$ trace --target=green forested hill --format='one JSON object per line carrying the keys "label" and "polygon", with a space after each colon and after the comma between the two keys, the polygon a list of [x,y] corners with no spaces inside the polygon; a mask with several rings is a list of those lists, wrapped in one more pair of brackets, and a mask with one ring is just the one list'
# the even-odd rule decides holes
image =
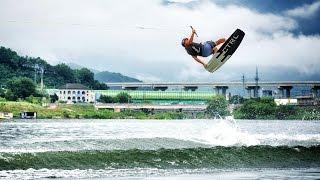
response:
{"label": "green forested hill", "polygon": [[105,89],[106,87],[104,84],[100,83],[96,80],[94,80],[94,73],[88,69],[84,68],[73,70],[67,65],[63,63],[53,66],[49,64],[44,60],[40,58],[27,57],[23,57],[19,55],[14,51],[8,48],[0,47],[0,85],[5,85],[11,79],[21,77],[26,77],[35,80],[38,84],[40,81],[40,73],[42,68],[44,72],[44,83],[46,87],[52,88],[56,88],[67,83],[80,83],[94,89]]}

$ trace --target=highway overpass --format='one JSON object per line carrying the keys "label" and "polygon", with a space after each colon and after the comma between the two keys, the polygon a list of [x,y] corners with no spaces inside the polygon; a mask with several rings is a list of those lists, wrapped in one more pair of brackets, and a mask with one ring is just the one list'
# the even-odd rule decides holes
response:
{"label": "highway overpass", "polygon": [[164,91],[171,87],[178,87],[183,89],[187,91],[194,91],[200,87],[211,87],[216,89],[216,93],[225,95],[228,88],[231,87],[243,87],[247,90],[249,95],[253,94],[254,98],[258,96],[258,90],[262,87],[275,87],[279,90],[282,97],[291,97],[291,89],[294,87],[304,86],[310,88],[310,89],[314,96],[319,96],[320,88],[320,81],[259,81],[258,83],[254,81],[248,82],[235,81],[233,82],[128,82],[108,83],[105,84],[109,87],[119,87],[126,90],[136,90],[140,88],[150,88],[154,90],[159,90]]}
{"label": "highway overpass", "polygon": [[[233,82],[123,82],[109,83],[105,83],[107,86],[112,87],[161,87],[178,86],[182,87],[189,86],[205,87],[226,86],[244,86],[242,85],[249,86],[255,86],[257,82],[251,81],[253,82],[246,82],[237,81]],[[320,81],[259,81],[258,84],[260,86],[320,86]]]}

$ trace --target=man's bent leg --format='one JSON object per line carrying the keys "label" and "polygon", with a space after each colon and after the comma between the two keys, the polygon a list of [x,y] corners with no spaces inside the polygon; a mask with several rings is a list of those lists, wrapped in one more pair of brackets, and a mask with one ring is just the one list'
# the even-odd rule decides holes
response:
{"label": "man's bent leg", "polygon": [[217,46],[224,43],[225,42],[225,38],[221,38],[219,39],[215,42],[216,46]]}
{"label": "man's bent leg", "polygon": [[214,46],[213,51],[215,54],[218,50],[218,48],[216,47],[215,48]]}
{"label": "man's bent leg", "polygon": [[215,43],[216,46],[213,48],[213,54],[217,52],[218,50],[217,46],[224,43],[225,42],[225,38],[222,38],[218,39]]}

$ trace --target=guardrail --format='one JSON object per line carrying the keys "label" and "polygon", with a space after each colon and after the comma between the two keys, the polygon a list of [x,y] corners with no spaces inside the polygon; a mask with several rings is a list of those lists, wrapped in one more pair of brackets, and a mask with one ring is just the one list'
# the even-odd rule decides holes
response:
{"label": "guardrail", "polygon": [[160,105],[142,104],[117,104],[112,103],[108,104],[95,104],[95,108],[98,109],[145,109],[164,110],[188,110],[195,110],[202,111],[206,109],[207,105]]}

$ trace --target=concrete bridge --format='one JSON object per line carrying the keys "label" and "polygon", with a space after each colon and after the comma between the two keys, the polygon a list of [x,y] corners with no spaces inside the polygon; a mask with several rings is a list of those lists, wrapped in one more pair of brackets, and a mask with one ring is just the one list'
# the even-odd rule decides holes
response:
{"label": "concrete bridge", "polygon": [[[131,87],[158,87],[179,86],[194,86],[198,87],[203,86],[211,86],[209,87],[218,86],[243,86],[243,83],[244,82],[238,81],[231,82],[233,81],[229,82],[123,82],[109,83],[105,83],[106,85],[110,87],[114,86]],[[259,81],[259,85],[266,86],[290,86],[288,85],[295,86],[309,86],[316,85],[320,86],[320,81]],[[252,86],[256,84],[256,83],[257,82],[254,81],[250,82],[245,82],[244,84]]]}
{"label": "concrete bridge", "polygon": [[254,81],[248,82],[235,81],[233,82],[130,82],[108,83],[105,84],[109,87],[120,87],[126,90],[136,90],[142,87],[148,87],[154,90],[159,90],[164,91],[168,89],[168,87],[179,87],[187,91],[194,91],[200,87],[211,87],[215,88],[218,94],[226,94],[227,89],[231,86],[235,87],[239,86],[241,87],[245,87],[251,96],[253,90],[253,95],[255,98],[258,94],[257,91],[262,87],[277,87],[279,90],[282,97],[291,97],[291,88],[299,86],[305,86],[310,87],[311,91],[313,92],[314,96],[319,96],[320,88],[320,81],[259,81],[258,83]]}

